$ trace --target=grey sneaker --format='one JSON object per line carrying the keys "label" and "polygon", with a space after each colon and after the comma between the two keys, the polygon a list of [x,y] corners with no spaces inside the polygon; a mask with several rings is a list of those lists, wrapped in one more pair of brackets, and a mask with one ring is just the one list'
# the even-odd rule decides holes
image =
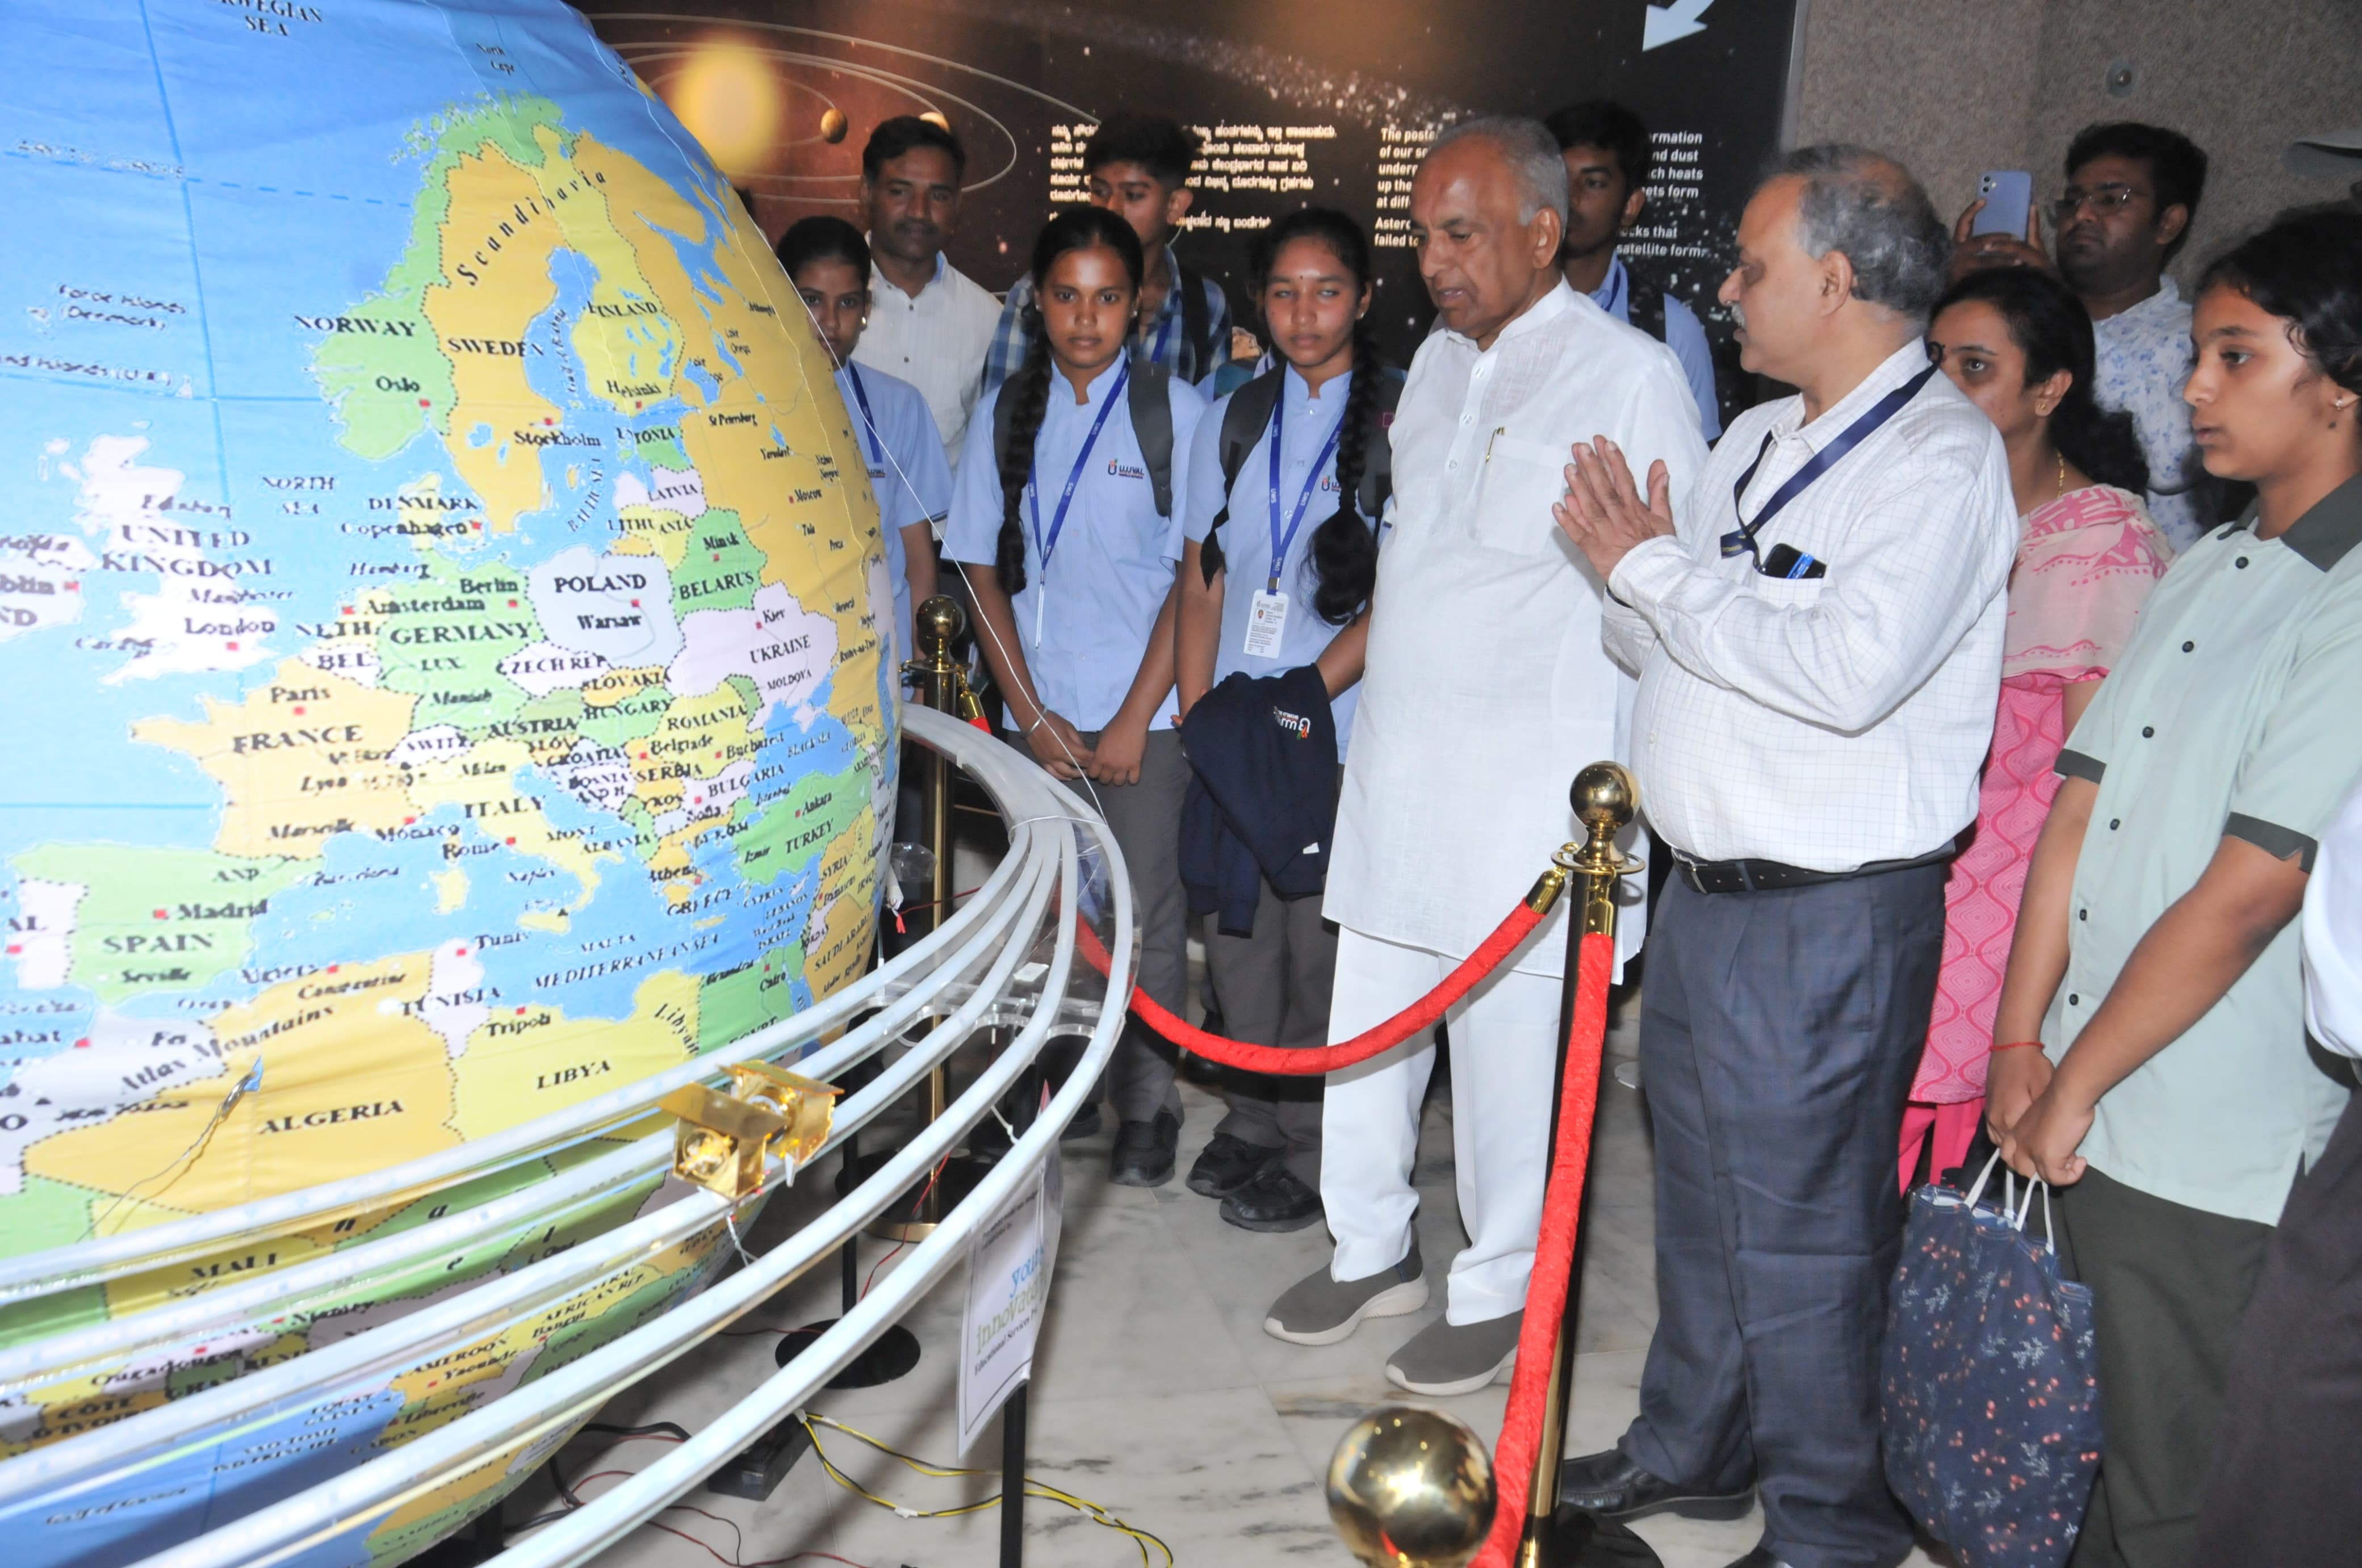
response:
{"label": "grey sneaker", "polygon": [[1433,1397],[1455,1396],[1484,1388],[1514,1364],[1522,1321],[1522,1310],[1464,1326],[1440,1320],[1418,1331],[1388,1360],[1385,1370],[1389,1380],[1412,1393]]}
{"label": "grey sneaker", "polygon": [[1275,1303],[1264,1324],[1266,1332],[1282,1341],[1310,1346],[1332,1344],[1348,1337],[1364,1318],[1403,1315],[1418,1311],[1429,1298],[1416,1236],[1407,1253],[1399,1264],[1361,1279],[1341,1283],[1331,1279],[1325,1265],[1286,1290]]}

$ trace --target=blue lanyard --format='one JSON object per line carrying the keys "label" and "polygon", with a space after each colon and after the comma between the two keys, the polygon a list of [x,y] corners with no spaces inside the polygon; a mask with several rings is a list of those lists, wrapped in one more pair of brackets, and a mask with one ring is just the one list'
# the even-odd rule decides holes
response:
{"label": "blue lanyard", "polygon": [[1621,320],[1628,319],[1628,313],[1618,308],[1624,304],[1626,290],[1626,271],[1611,260],[1612,274],[1606,290],[1607,298],[1600,302],[1604,310]]}
{"label": "blue lanyard", "polygon": [[872,465],[883,472],[884,456],[871,408],[864,385],[853,362],[848,359],[843,367],[855,393],[872,455]]}
{"label": "blue lanyard", "polygon": [[1178,304],[1168,292],[1164,318],[1158,326],[1155,341],[1150,354],[1151,362],[1161,365],[1166,365],[1166,354],[1178,314],[1175,306]]}
{"label": "blue lanyard", "polygon": [[[1898,413],[1935,374],[1937,367],[1931,366],[1906,383],[1888,393],[1795,472],[1778,490],[1752,521],[1743,521],[1739,529],[1720,536],[1720,555],[1727,559],[1743,553],[1756,557],[1755,536],[1760,528],[1853,449]],[[1734,485],[1734,513],[1743,516],[1743,495],[1774,442],[1776,434],[1768,432],[1756,458]]]}
{"label": "blue lanyard", "polygon": [[1327,466],[1339,443],[1344,416],[1342,411],[1312,464],[1283,536],[1281,521],[1280,473],[1286,388],[1283,383],[1280,396],[1275,400],[1269,439],[1269,474],[1268,506],[1272,551],[1267,591],[1277,593],[1284,561],[1303,521],[1311,498],[1324,476]]}
{"label": "blue lanyard", "polygon": [[1062,534],[1073,498],[1097,441],[1114,408],[1125,399],[1130,368],[1127,361],[1120,369],[1076,458],[1058,503],[1047,538],[1043,536],[1040,513],[1038,468],[1033,470],[1029,487],[1036,548],[1041,559],[1044,594],[1051,558]]}

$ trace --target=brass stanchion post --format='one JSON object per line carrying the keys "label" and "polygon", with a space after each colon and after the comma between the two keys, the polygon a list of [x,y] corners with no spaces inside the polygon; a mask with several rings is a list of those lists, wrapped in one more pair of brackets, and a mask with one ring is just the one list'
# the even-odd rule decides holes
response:
{"label": "brass stanchion post", "polygon": [[[963,718],[974,704],[962,666],[953,657],[953,644],[966,628],[965,613],[955,600],[939,594],[920,604],[914,613],[914,636],[920,655],[902,667],[920,689],[920,700],[939,712]],[[953,829],[955,767],[948,756],[929,748],[922,787],[926,800],[925,835],[933,861],[927,931],[936,929],[948,917],[955,892]],[[983,1173],[973,1156],[955,1154],[910,1203],[899,1205],[867,1227],[873,1236],[905,1242],[923,1239]],[[928,1074],[925,1090],[927,1118],[931,1122],[944,1116],[950,1099],[947,1068],[940,1064]]]}
{"label": "brass stanchion post", "polygon": [[[1562,851],[1559,860],[1578,881],[1579,906],[1569,914],[1559,1030],[1559,1070],[1553,1080],[1551,1151],[1563,1132],[1558,1120],[1559,1087],[1564,1080],[1576,1007],[1580,951],[1586,935],[1600,934],[1613,939],[1616,928],[1615,893],[1619,878],[1642,869],[1642,862],[1617,850],[1615,839],[1636,815],[1638,789],[1627,769],[1611,762],[1599,762],[1581,769],[1571,791],[1575,814],[1587,832],[1583,847]],[[1527,1516],[1516,1560],[1518,1568],[1564,1568],[1576,1561],[1585,1540],[1559,1539],[1560,1469],[1572,1375],[1572,1344],[1581,1266],[1581,1230],[1563,1309],[1555,1336],[1528,1499]],[[1601,1050],[1604,1041],[1587,1046]]]}

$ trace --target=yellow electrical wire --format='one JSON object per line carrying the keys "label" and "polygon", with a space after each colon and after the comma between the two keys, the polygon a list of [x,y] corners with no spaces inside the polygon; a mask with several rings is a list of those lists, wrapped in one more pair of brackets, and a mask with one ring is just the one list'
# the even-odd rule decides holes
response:
{"label": "yellow electrical wire", "polygon": [[[822,1446],[816,1426],[824,1425],[840,1431],[896,1460],[917,1474],[933,1478],[986,1477],[996,1473],[978,1469],[937,1466],[896,1450],[884,1442],[837,1419],[815,1412],[799,1415],[811,1441],[814,1454],[831,1477],[864,1499],[905,1518],[932,1518],[955,1517],[999,1507],[999,1496],[955,1507],[925,1511],[910,1509],[867,1490],[835,1466]],[[1056,1502],[1075,1509],[1094,1522],[1132,1539],[1145,1568],[1155,1568],[1148,1550],[1152,1544],[1163,1555],[1165,1568],[1174,1568],[1175,1559],[1169,1546],[1153,1534],[1132,1526],[1108,1512],[1105,1507],[1028,1475],[1024,1479],[1026,1496]]]}

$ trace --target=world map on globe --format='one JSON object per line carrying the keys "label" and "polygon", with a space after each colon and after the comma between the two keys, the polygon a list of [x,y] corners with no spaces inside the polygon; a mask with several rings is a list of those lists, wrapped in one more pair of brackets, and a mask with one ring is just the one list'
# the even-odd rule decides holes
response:
{"label": "world map on globe", "polygon": [[[15,228],[0,263],[0,675],[13,724],[0,808],[0,1256],[42,1252],[383,1168],[558,1110],[785,1018],[864,970],[871,949],[895,767],[890,600],[874,503],[828,364],[760,235],[679,122],[556,1],[95,0],[12,19],[22,68],[0,119],[0,203]],[[712,1264],[709,1240],[464,1352],[350,1398],[183,1454],[129,1496],[38,1518],[35,1562],[121,1561],[221,1521],[242,1486],[280,1496],[444,1421],[664,1309]],[[352,1333],[575,1239],[536,1230],[407,1281],[355,1281],[346,1297],[257,1331],[0,1398],[0,1460],[75,1436]],[[403,1206],[0,1310],[1,1346],[350,1246],[421,1218]],[[428,1496],[296,1562],[387,1562],[427,1544],[531,1467],[527,1454],[456,1494]],[[594,1141],[499,1178],[515,1185],[599,1151]],[[602,1229],[649,1199],[642,1187],[581,1220]]]}

